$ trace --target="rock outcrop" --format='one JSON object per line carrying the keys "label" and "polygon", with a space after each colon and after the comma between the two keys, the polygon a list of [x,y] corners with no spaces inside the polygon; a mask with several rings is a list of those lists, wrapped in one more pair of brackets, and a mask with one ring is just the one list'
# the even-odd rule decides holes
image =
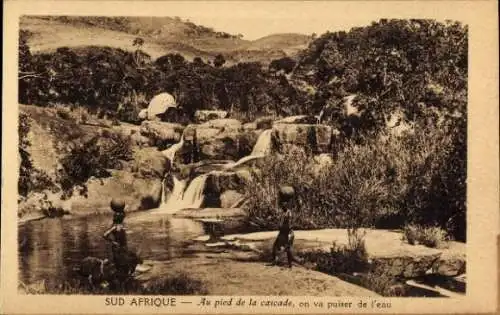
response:
{"label": "rock outcrop", "polygon": [[296,116],[291,116],[275,121],[274,124],[316,124],[318,119],[314,116],[302,115],[298,115]]}
{"label": "rock outcrop", "polygon": [[157,146],[163,146],[167,144],[171,144],[179,142],[184,130],[184,126],[175,123],[171,123],[156,121],[144,121],[141,125],[140,134],[150,139],[153,144]]}
{"label": "rock outcrop", "polygon": [[[229,191],[232,192],[227,194],[238,193],[238,197],[244,194],[244,189],[250,178],[250,173],[244,169],[236,171],[219,171],[211,172],[208,177],[206,182],[204,191],[206,206],[209,207],[225,207],[223,206],[231,207],[230,203],[235,198],[229,198],[229,196],[224,194]],[[235,203],[238,200],[234,200]]]}
{"label": "rock outcrop", "polygon": [[[410,278],[420,277],[431,273],[451,277],[465,272],[465,247],[451,242],[451,245],[456,244],[453,248],[434,249],[419,245],[410,245],[402,241],[400,233],[383,230],[368,230],[364,239],[367,252],[370,271],[376,274],[393,277]],[[348,241],[347,231],[342,229],[326,229],[311,231],[295,231],[295,250],[298,255],[312,251],[319,251],[324,253],[327,260],[332,242],[335,242],[338,246],[347,245]],[[276,232],[259,232],[235,235],[228,235],[221,238],[223,242],[228,242],[232,244],[249,244],[258,251],[265,252],[271,248],[272,242],[276,236]]]}
{"label": "rock outcrop", "polygon": [[210,120],[219,119],[223,119],[227,117],[228,116],[228,112],[227,111],[219,110],[199,110],[195,112],[194,117],[194,118],[197,123],[202,123],[206,122]]}
{"label": "rock outcrop", "polygon": [[255,131],[249,132],[244,130],[241,123],[237,120],[233,119],[215,119],[199,125],[191,125],[187,126],[184,132],[184,138],[186,142],[186,148],[183,149],[184,154],[193,154],[191,151],[196,150],[195,155],[197,156],[196,160],[237,160],[250,154],[256,142],[260,132]]}
{"label": "rock outcrop", "polygon": [[138,177],[147,178],[151,178],[162,179],[165,172],[169,170],[171,166],[167,158],[159,151],[155,148],[151,147],[134,150],[133,159],[131,169],[131,171],[138,174]]}
{"label": "rock outcrop", "polygon": [[324,153],[329,152],[332,140],[332,127],[325,125],[303,124],[295,124],[281,123],[273,125],[272,135],[274,142],[278,148],[288,145],[293,145],[310,149],[315,153]]}
{"label": "rock outcrop", "polygon": [[73,208],[78,208],[80,213],[99,212],[109,210],[109,204],[112,198],[119,198],[125,201],[128,211],[132,211],[142,209],[149,209],[157,207],[160,203],[162,187],[162,183],[160,179],[148,179],[135,176],[131,173],[126,171],[113,171],[111,177],[102,179],[92,179],[87,182],[88,189],[87,198],[80,196],[76,196],[71,199]]}

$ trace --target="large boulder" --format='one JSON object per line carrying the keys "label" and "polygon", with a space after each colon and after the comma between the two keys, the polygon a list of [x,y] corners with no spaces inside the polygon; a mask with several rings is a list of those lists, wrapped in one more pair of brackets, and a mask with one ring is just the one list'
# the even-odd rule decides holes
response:
{"label": "large boulder", "polygon": [[179,142],[184,130],[184,126],[174,123],[161,122],[157,121],[144,121],[141,125],[140,131],[141,135],[147,137],[157,146],[163,146],[167,144],[170,144]]}
{"label": "large boulder", "polygon": [[332,128],[326,125],[304,124],[287,124],[281,123],[273,125],[272,134],[273,142],[279,147],[289,145],[293,145],[305,148],[310,148],[315,153],[322,153],[329,152],[330,150],[332,138]]}
{"label": "large boulder", "polygon": [[216,193],[219,195],[228,190],[234,190],[238,192],[243,192],[245,186],[247,181],[242,172],[238,172],[228,171],[229,172],[221,171],[216,171],[210,173],[207,179],[206,186],[206,190]]}
{"label": "large boulder", "polygon": [[199,110],[195,112],[194,117],[195,121],[198,123],[202,123],[206,122],[210,120],[219,119],[223,119],[227,117],[228,113],[227,111],[217,110]]}
{"label": "large boulder", "polygon": [[133,133],[130,137],[131,142],[132,144],[140,147],[144,147],[151,146],[153,143],[153,141],[149,138],[140,134],[141,133]]}
{"label": "large boulder", "polygon": [[433,264],[439,257],[442,253],[429,253],[428,251],[424,253],[419,253],[415,251],[402,252],[389,257],[373,257],[371,260],[371,271],[376,274],[394,277],[413,278],[423,276],[426,274]]}
{"label": "large boulder", "polygon": [[146,178],[154,178],[161,179],[167,170],[168,171],[170,168],[170,163],[166,157],[162,153],[155,148],[151,147],[143,148],[134,150],[134,157],[133,162],[132,171],[138,174],[139,177]]}
{"label": "large boulder", "polygon": [[245,123],[244,125],[243,123],[242,129],[243,127],[243,131],[248,132],[254,131],[258,129],[256,123]]}
{"label": "large boulder", "polygon": [[230,171],[216,171],[210,172],[207,178],[205,185],[204,193],[205,197],[205,207],[222,207],[223,199],[225,205],[230,202],[226,200],[228,196],[222,197],[224,193],[228,191],[232,191],[240,194],[244,194],[244,188],[248,181],[244,171],[240,171],[236,172]]}
{"label": "large boulder", "polygon": [[[191,154],[197,157],[196,160],[237,160],[251,153],[259,135],[258,131],[246,132],[241,128],[241,123],[236,120],[225,119],[221,120],[216,120],[200,125],[188,125],[184,131],[184,139],[187,145],[192,146],[180,154]],[[196,150],[195,154],[189,150]]]}
{"label": "large boulder", "polygon": [[[152,98],[147,109],[147,120],[154,120],[158,119],[158,115],[162,115],[166,113],[167,109],[173,107],[177,107],[175,99],[171,94],[167,93],[161,93]],[[144,112],[142,115],[144,116]]]}
{"label": "large boulder", "polygon": [[466,264],[466,258],[464,253],[456,253],[445,251],[434,263],[432,267],[433,273],[443,276],[456,276],[461,274],[465,272]]}
{"label": "large boulder", "polygon": [[113,171],[112,176],[108,178],[100,179],[92,179],[87,182],[88,191],[87,192],[87,199],[83,196],[74,196],[71,200],[73,209],[77,209],[82,213],[86,213],[103,212],[109,209],[110,202],[113,198],[122,199],[127,205],[126,211],[132,211],[142,209],[148,209],[158,207],[161,198],[162,186],[162,181],[159,179],[146,178],[138,177],[129,172],[123,171]]}

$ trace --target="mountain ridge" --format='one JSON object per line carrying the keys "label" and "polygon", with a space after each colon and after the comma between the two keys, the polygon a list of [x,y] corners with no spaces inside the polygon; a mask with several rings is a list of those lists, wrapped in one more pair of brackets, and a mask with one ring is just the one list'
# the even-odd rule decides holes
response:
{"label": "mountain ridge", "polygon": [[53,51],[60,47],[99,46],[107,46],[124,49],[130,51],[137,49],[132,43],[136,37],[142,38],[145,42],[140,48],[154,59],[169,53],[178,53],[191,60],[197,57],[211,61],[218,54],[223,54],[228,63],[246,62],[257,61],[266,64],[272,60],[286,56],[293,56],[300,50],[305,48],[311,39],[309,36],[295,33],[271,34],[255,40],[245,40],[241,34],[231,34],[200,25],[174,17],[79,17],[57,16],[23,16],[20,20],[20,29],[29,31],[31,35],[28,41],[33,52],[42,52]]}

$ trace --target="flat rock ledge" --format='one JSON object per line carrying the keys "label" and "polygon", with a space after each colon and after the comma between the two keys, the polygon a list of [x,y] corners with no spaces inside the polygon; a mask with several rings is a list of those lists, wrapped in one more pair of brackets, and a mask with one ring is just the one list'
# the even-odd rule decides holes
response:
{"label": "flat rock ledge", "polygon": [[[365,230],[366,234],[364,238],[370,265],[370,271],[378,274],[382,274],[393,277],[412,278],[433,274],[448,277],[453,277],[465,273],[466,257],[465,244],[456,242],[449,242],[447,248],[438,249],[426,247],[422,245],[411,245],[403,241],[401,233],[387,230]],[[340,245],[348,245],[347,229],[323,229],[322,230],[300,231],[295,231],[295,242],[294,247],[298,255],[312,251],[323,252],[327,256],[333,243]],[[218,242],[207,243],[207,246],[216,247],[230,247],[246,251],[265,252],[269,251],[278,232],[271,231],[242,234],[236,234],[221,236]],[[203,236],[196,239],[200,241],[208,241],[208,236]]]}

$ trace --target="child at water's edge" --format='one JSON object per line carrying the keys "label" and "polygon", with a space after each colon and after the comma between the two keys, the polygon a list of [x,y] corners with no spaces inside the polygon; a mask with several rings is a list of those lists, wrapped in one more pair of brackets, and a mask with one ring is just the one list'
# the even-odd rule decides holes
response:
{"label": "child at water's edge", "polygon": [[125,216],[125,205],[124,201],[112,199],[110,206],[114,213],[113,216],[113,226],[105,232],[103,236],[106,240],[111,241],[112,245],[112,258],[118,274],[117,275],[119,280],[125,280],[129,273],[129,269],[127,256],[128,254],[126,232],[123,224]]}
{"label": "child at water's edge", "polygon": [[278,205],[283,211],[280,220],[279,228],[279,232],[277,237],[273,245],[272,254],[273,264],[277,264],[277,252],[282,248],[284,248],[287,254],[289,268],[293,267],[292,266],[292,262],[297,260],[293,256],[292,252],[292,248],[294,240],[294,235],[292,227],[292,217],[291,204],[295,198],[295,191],[293,187],[289,186],[281,187],[278,196]]}

